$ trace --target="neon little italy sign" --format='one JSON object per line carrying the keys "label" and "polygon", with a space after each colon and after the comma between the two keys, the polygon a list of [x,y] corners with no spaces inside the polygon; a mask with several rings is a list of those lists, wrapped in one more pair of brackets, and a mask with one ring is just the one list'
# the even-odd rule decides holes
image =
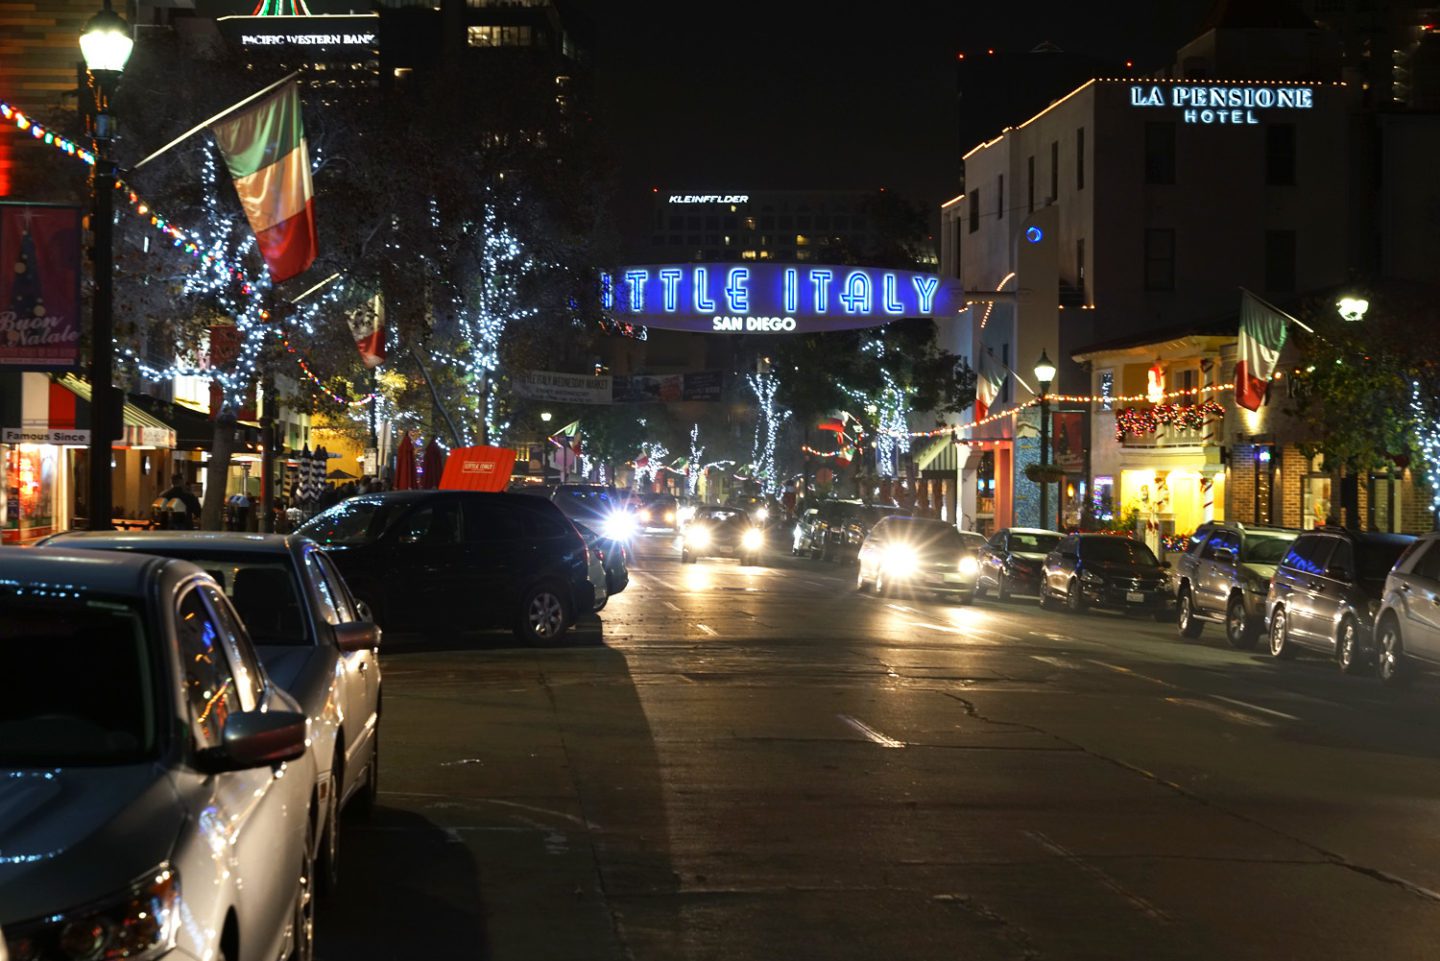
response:
{"label": "neon little italy sign", "polygon": [[1314,107],[1313,88],[1309,86],[1217,85],[1188,85],[1176,84],[1168,87],[1157,85],[1131,85],[1130,90],[1130,105],[1134,107],[1181,109],[1184,123],[1207,125],[1252,125],[1260,123],[1254,110],[1306,110]]}

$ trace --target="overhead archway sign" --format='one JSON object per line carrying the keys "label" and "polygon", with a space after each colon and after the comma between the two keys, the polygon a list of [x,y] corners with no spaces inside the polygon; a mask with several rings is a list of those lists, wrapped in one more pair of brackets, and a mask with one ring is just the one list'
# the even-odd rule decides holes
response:
{"label": "overhead archway sign", "polygon": [[808,264],[754,263],[687,263],[626,267],[601,276],[602,305],[619,319],[660,329],[723,334],[753,333],[780,334],[870,328],[902,319],[953,314],[964,306],[964,293],[958,284],[947,284],[937,274],[866,267]]}

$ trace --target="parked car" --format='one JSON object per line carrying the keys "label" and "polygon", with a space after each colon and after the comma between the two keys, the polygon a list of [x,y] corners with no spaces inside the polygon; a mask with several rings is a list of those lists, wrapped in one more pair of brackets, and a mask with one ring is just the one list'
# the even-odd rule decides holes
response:
{"label": "parked car", "polygon": [[744,565],[759,565],[766,541],[764,529],[753,521],[752,515],[740,508],[706,506],[698,509],[686,528],[682,541],[682,563],[696,563],[701,557],[712,556],[735,557]]}
{"label": "parked car", "polygon": [[763,527],[781,519],[782,511],[779,505],[771,498],[755,494],[736,494],[731,495],[724,506],[744,511],[749,517],[752,524]]}
{"label": "parked car", "polygon": [[311,736],[316,760],[317,792],[324,808],[319,831],[317,855],[321,888],[328,892],[338,883],[339,814],[352,800],[368,813],[377,797],[381,679],[378,654],[381,632],[362,605],[354,600],[343,577],[316,543],[303,536],[176,531],[172,532],[71,532],[48,537],[39,546],[146,553],[189,561],[207,571],[236,608],[270,676],[298,701],[311,722]]}
{"label": "parked car", "polygon": [[1045,559],[1039,595],[1041,607],[1049,609],[1058,602],[1074,613],[1080,613],[1092,606],[1149,613],[1158,621],[1168,620],[1173,614],[1173,597],[1168,586],[1167,569],[1146,545],[1128,537],[1097,533],[1065,535]]}
{"label": "parked car", "polygon": [[979,556],[979,578],[977,584],[977,596],[982,596],[994,589],[999,600],[1005,601],[1014,593],[1038,594],[1045,556],[1056,546],[1063,535],[1059,532],[1042,529],[1020,528],[1004,528],[993,534]]}
{"label": "parked car", "polygon": [[322,815],[303,708],[270,678],[229,600],[213,580],[191,563],[156,556],[53,549],[0,551],[0,810],[0,924],[11,961],[48,961],[61,958],[218,958],[251,961],[312,957],[315,830]]}
{"label": "parked car", "polygon": [[1376,627],[1377,674],[1386,685],[1399,685],[1408,681],[1420,670],[1433,671],[1440,663],[1440,534],[1432,533],[1419,538],[1406,550],[1387,577]]}
{"label": "parked car", "polygon": [[906,513],[901,508],[893,506],[867,505],[857,500],[831,500],[822,502],[819,507],[820,513],[814,525],[812,557],[823,560],[845,562],[855,558],[865,537],[877,522],[886,516],[902,516]]}
{"label": "parked car", "polygon": [[1355,673],[1373,657],[1372,634],[1388,575],[1396,562],[1415,538],[1409,535],[1357,532],[1333,526],[1300,533],[1280,562],[1269,585],[1266,601],[1270,653],[1277,658],[1289,658],[1302,646],[1334,657],[1342,672]]}
{"label": "parked car", "polygon": [[512,627],[518,639],[531,643],[553,642],[565,633],[579,615],[594,609],[593,589],[589,580],[587,550],[579,533],[553,502],[519,494],[413,490],[354,496],[306,522],[299,531],[325,547],[357,596],[369,604],[376,621],[388,630],[465,630],[487,627]]}
{"label": "parked car", "polygon": [[814,551],[816,527],[820,513],[819,508],[807,508],[801,514],[797,520],[792,532],[792,542],[791,551],[792,555],[809,555]]}
{"label": "parked car", "polygon": [[627,550],[623,542],[605,539],[592,529],[578,521],[573,524],[583,538],[590,553],[590,578],[596,589],[596,600],[593,610],[599,612],[608,602],[609,596],[620,593],[628,584],[628,568],[626,562]]}
{"label": "parked car", "polygon": [[1300,532],[1295,530],[1249,525],[1230,520],[1203,523],[1192,537],[1186,551],[1177,558],[1172,576],[1176,598],[1177,630],[1185,638],[1199,637],[1207,620],[1223,623],[1228,644],[1237,649],[1251,648],[1263,630],[1265,621],[1265,599],[1276,567]]}
{"label": "parked car", "polygon": [[986,542],[981,534],[960,531],[951,524],[940,520],[890,515],[879,520],[866,536],[858,552],[857,590],[863,592],[870,584],[881,595],[900,590],[916,593],[928,593],[953,597],[962,603],[970,603],[976,595],[980,567],[978,557]]}

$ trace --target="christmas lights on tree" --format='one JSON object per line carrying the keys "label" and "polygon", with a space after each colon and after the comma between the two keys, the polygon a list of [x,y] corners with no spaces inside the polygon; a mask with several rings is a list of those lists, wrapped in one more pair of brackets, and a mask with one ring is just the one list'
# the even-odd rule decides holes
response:
{"label": "christmas lights on tree", "polygon": [[747,382],[756,396],[759,410],[752,448],[752,461],[755,479],[759,480],[765,493],[774,494],[778,487],[775,454],[779,429],[789,412],[777,407],[775,399],[779,384],[778,377],[771,371],[747,375]]}
{"label": "christmas lights on tree", "polygon": [[1415,418],[1414,427],[1424,465],[1426,483],[1431,493],[1431,512],[1440,512],[1440,426],[1429,414],[1423,401],[1421,386],[1418,381],[1412,381],[1412,394],[1411,405]]}
{"label": "christmas lights on tree", "polygon": [[692,497],[696,496],[701,469],[700,464],[704,449],[698,442],[698,423],[693,423],[690,435],[690,453],[687,471],[686,488],[688,496]]}

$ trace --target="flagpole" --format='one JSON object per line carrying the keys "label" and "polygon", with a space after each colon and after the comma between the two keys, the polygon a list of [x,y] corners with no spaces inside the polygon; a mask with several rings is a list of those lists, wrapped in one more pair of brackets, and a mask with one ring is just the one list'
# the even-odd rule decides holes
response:
{"label": "flagpole", "polygon": [[1316,334],[1315,330],[1303,322],[1277,307],[1263,298],[1253,292],[1242,286],[1238,289],[1252,297],[1260,303],[1302,329],[1311,334]]}
{"label": "flagpole", "polygon": [[301,71],[297,70],[195,126],[132,166],[130,170],[136,170],[165,153],[196,133],[204,129],[216,121],[239,109],[299,76]]}

